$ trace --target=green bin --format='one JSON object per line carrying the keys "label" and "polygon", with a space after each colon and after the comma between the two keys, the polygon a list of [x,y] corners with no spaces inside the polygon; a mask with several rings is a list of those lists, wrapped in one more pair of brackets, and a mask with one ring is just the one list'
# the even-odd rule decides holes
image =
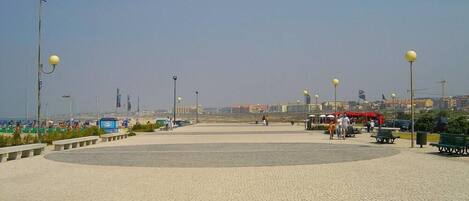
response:
{"label": "green bin", "polygon": [[427,136],[428,132],[417,132],[416,144],[417,144],[418,146],[419,144],[422,149],[423,145],[427,145]]}

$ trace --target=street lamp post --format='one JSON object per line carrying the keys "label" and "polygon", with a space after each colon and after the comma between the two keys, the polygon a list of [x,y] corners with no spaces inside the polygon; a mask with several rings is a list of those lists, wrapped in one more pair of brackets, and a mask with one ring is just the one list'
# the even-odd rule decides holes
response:
{"label": "street lamp post", "polygon": [[316,116],[317,114],[319,118],[318,112],[319,114],[318,110],[319,111],[318,101],[319,95],[317,94],[315,94],[315,106]]}
{"label": "street lamp post", "polygon": [[395,104],[396,94],[394,93],[391,94],[392,99],[393,109],[394,110],[393,113],[394,113],[393,116],[393,120],[394,118],[393,123],[393,127],[395,127],[396,117],[397,119],[396,110],[396,102]]}
{"label": "street lamp post", "polygon": [[339,85],[340,81],[336,78],[335,77],[332,81],[332,83],[334,86],[334,107],[335,115],[337,115],[337,98],[336,100],[337,94],[337,86]]}
{"label": "street lamp post", "polygon": [[73,104],[73,100],[71,96],[72,95],[63,95],[62,98],[69,99],[69,110],[70,122],[70,126],[72,126],[73,114],[73,109],[72,111]]}
{"label": "street lamp post", "polygon": [[413,75],[413,70],[412,63],[416,61],[417,55],[415,51],[411,50],[410,50],[406,52],[405,56],[406,60],[410,63],[410,90],[411,114],[411,146],[413,149],[414,145],[414,129],[415,113],[415,109],[413,101],[414,97]]}
{"label": "street lamp post", "polygon": [[308,108],[310,103],[310,97],[309,93],[305,88],[304,93],[305,102],[304,106],[303,110],[305,111],[302,111],[306,113],[310,111],[309,110]]}
{"label": "street lamp post", "polygon": [[199,91],[195,91],[196,97],[196,124],[200,123],[199,122],[198,116],[199,114],[199,105],[198,103]]}
{"label": "street lamp post", "polygon": [[177,76],[173,76],[174,84],[174,92],[173,107],[173,123],[176,119],[176,86]]}
{"label": "street lamp post", "polygon": [[52,71],[44,71],[43,66],[41,62],[41,37],[42,15],[42,5],[44,0],[39,0],[38,25],[38,47],[37,68],[38,68],[37,75],[37,129],[38,127],[37,132],[38,136],[40,133],[39,129],[41,126],[41,94],[42,82],[41,77],[42,73],[47,74],[51,74],[55,71],[56,65],[60,64],[60,58],[56,55],[51,55],[49,58],[49,63],[52,67]]}

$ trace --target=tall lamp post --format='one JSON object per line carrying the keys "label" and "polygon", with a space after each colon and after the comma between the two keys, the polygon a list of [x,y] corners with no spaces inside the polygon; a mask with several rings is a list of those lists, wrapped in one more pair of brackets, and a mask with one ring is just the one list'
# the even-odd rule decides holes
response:
{"label": "tall lamp post", "polygon": [[73,104],[73,100],[71,96],[72,95],[63,95],[62,98],[67,99],[69,99],[69,108],[70,122],[70,126],[72,126],[73,114],[72,108]]}
{"label": "tall lamp post", "polygon": [[416,61],[417,55],[415,51],[414,50],[410,50],[406,52],[405,56],[406,60],[410,63],[410,90],[411,114],[411,146],[413,149],[414,145],[414,129],[415,113],[415,109],[413,101],[414,97],[413,75],[413,70],[412,63]]}
{"label": "tall lamp post", "polygon": [[176,86],[177,76],[173,76],[174,84],[174,92],[173,107],[173,123],[176,119]]}
{"label": "tall lamp post", "polygon": [[332,81],[332,83],[334,86],[334,108],[335,114],[333,115],[337,115],[337,92],[336,94],[337,90],[337,86],[339,85],[340,81],[336,78],[335,77]]}
{"label": "tall lamp post", "polygon": [[[41,77],[42,73],[47,74],[51,74],[55,71],[56,65],[60,64],[60,58],[56,55],[51,55],[49,58],[49,63],[52,67],[53,68],[49,71],[45,71],[43,68],[43,64],[41,62],[41,36],[42,14],[42,5],[44,0],[39,0],[38,25],[38,49],[37,66],[38,70],[37,71],[37,120],[37,127],[40,128],[41,126],[41,94],[42,82]],[[37,133],[39,136],[40,132],[39,129],[37,129]]]}
{"label": "tall lamp post", "polygon": [[304,92],[305,104],[303,113],[304,112],[306,113],[310,111],[309,110],[308,108],[310,103],[310,96],[308,90],[305,89],[303,92]]}
{"label": "tall lamp post", "polygon": [[396,94],[394,93],[391,94],[392,99],[393,109],[394,110],[393,113],[394,113],[393,116],[393,120],[394,118],[393,123],[393,127],[395,127],[396,117],[397,119],[396,110],[396,102],[395,104]]}
{"label": "tall lamp post", "polygon": [[318,101],[319,95],[317,94],[315,94],[314,98],[315,96],[315,106],[316,116],[317,114],[319,118],[318,112],[319,114],[318,110],[319,111]]}
{"label": "tall lamp post", "polygon": [[195,91],[196,97],[196,124],[199,123],[198,114],[199,116],[199,104],[198,103],[199,91]]}

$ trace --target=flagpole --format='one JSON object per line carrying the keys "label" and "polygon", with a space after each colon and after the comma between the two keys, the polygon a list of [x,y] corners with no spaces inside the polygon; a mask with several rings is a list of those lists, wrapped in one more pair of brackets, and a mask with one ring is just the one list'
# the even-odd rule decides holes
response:
{"label": "flagpole", "polygon": [[138,124],[139,120],[140,110],[139,104],[140,100],[139,102],[139,95],[137,98],[137,120],[136,120]]}

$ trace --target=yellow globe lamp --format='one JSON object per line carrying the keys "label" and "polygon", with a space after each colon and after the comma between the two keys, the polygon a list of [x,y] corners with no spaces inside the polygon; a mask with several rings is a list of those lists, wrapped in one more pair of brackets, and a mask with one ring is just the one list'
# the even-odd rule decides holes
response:
{"label": "yellow globe lamp", "polygon": [[336,78],[335,77],[332,81],[332,84],[335,86],[339,85],[340,81]]}
{"label": "yellow globe lamp", "polygon": [[60,62],[60,58],[56,55],[51,55],[49,58],[49,63],[54,66],[59,64]]}
{"label": "yellow globe lamp", "polygon": [[408,62],[415,62],[417,57],[417,53],[413,50],[410,50],[406,52],[405,57]]}

